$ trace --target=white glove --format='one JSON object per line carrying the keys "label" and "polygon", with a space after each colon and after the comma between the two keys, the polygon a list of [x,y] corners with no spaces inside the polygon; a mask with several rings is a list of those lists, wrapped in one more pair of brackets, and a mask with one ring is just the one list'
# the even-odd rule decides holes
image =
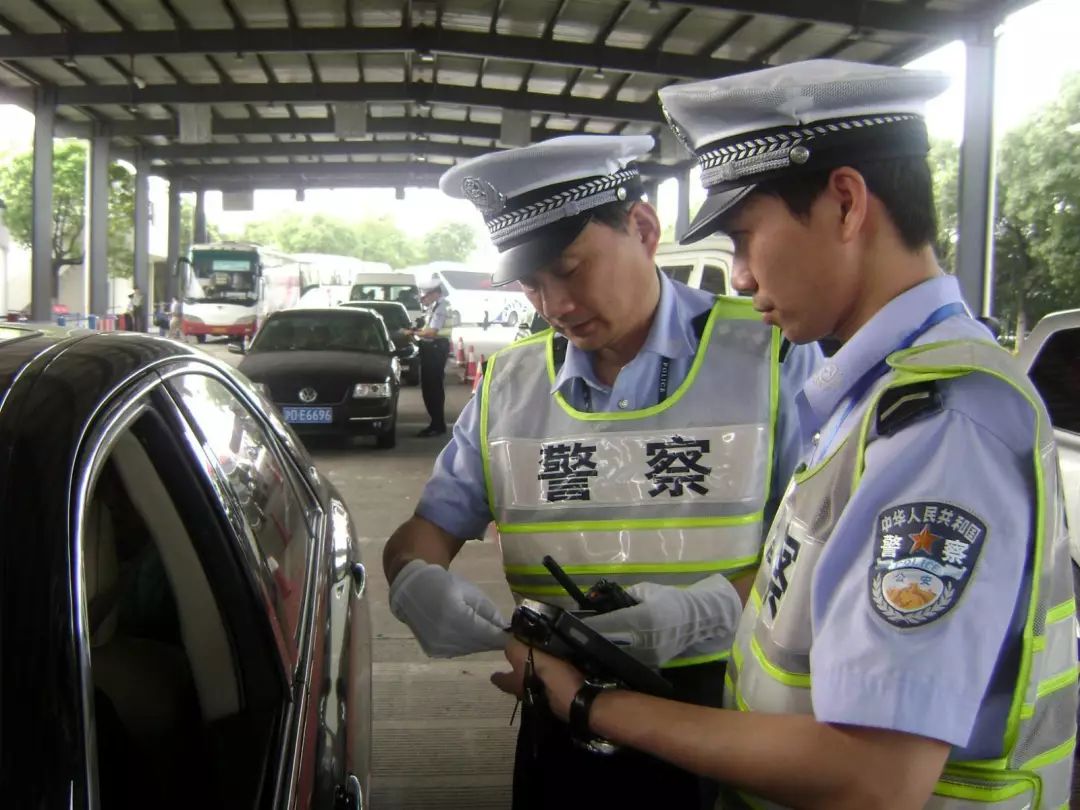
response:
{"label": "white glove", "polygon": [[742,609],[742,602],[737,592],[724,575],[717,574],[697,582],[685,589],[645,582],[630,586],[625,590],[640,604],[586,618],[585,622],[643,663],[655,667],[683,654],[701,655],[723,651],[731,646]]}
{"label": "white glove", "polygon": [[392,614],[411,628],[424,653],[432,657],[451,657],[484,651],[503,650],[508,638],[504,630],[508,625],[493,602],[474,584],[449,572],[440,565],[414,559],[400,570],[390,587],[389,600]]}

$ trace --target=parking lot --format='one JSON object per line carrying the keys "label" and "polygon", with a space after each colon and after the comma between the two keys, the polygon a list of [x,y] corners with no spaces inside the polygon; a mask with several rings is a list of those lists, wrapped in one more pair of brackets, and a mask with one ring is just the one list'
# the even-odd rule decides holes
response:
{"label": "parking lot", "polygon": [[[321,470],[335,483],[347,502],[363,538],[372,612],[374,714],[373,789],[374,805],[380,810],[414,808],[509,808],[515,728],[509,725],[515,702],[489,684],[489,674],[502,667],[502,654],[491,653],[450,660],[432,660],[423,654],[407,627],[392,616],[387,603],[388,586],[381,566],[382,547],[392,531],[412,513],[443,440],[413,437],[427,422],[419,387],[404,387],[399,404],[399,441],[395,450],[377,450],[369,438],[347,446],[332,441],[310,442],[308,446]],[[503,578],[498,551],[494,544],[468,543],[453,568],[485,589],[508,617],[513,603]],[[466,344],[487,355],[510,339],[513,329],[458,329]],[[450,364],[446,380],[448,422],[455,418],[471,394],[471,387],[461,384],[458,369]],[[225,343],[207,343],[203,350],[236,366],[240,357],[227,352]]]}

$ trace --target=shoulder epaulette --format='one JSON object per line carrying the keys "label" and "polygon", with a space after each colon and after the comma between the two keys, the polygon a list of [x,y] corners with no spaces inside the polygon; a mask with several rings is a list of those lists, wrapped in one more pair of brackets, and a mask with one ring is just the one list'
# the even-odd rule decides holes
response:
{"label": "shoulder epaulette", "polygon": [[890,436],[904,427],[921,418],[941,411],[942,405],[941,396],[935,381],[927,381],[889,388],[878,401],[876,424],[878,436]]}

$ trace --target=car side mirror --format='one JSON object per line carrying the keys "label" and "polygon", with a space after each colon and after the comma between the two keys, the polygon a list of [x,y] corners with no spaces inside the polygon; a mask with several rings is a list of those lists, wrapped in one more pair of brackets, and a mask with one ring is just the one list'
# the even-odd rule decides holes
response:
{"label": "car side mirror", "polygon": [[413,356],[416,352],[415,346],[411,345],[393,349],[392,355],[400,359],[407,359]]}
{"label": "car side mirror", "polygon": [[230,353],[244,355],[242,354],[246,354],[246,350],[243,344],[233,343],[228,344],[228,352]]}

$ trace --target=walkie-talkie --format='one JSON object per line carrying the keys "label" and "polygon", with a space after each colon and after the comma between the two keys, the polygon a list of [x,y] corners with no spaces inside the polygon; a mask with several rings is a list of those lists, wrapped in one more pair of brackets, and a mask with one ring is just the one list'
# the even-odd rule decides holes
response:
{"label": "walkie-talkie", "polygon": [[619,609],[636,605],[637,601],[626,592],[620,585],[602,578],[590,588],[589,592],[583,592],[550,555],[546,555],[541,562],[556,580],[576,602],[582,611],[593,613],[604,613]]}

